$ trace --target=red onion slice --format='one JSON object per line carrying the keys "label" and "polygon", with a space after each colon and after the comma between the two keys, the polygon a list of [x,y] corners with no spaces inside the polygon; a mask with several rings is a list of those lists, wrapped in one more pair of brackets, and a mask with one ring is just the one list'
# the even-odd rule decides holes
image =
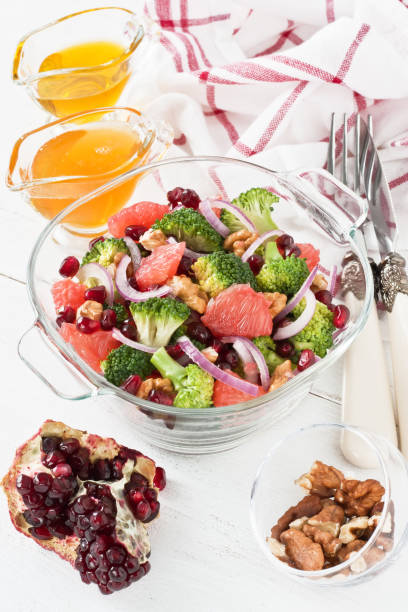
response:
{"label": "red onion slice", "polygon": [[318,266],[318,270],[324,274],[324,275],[329,276],[330,276],[330,271],[319,263]]}
{"label": "red onion slice", "polygon": [[[243,337],[235,336],[231,336],[229,337],[223,337],[221,342],[233,342],[233,345],[239,356],[241,356],[237,347],[246,349],[246,354],[250,354],[251,361],[255,361],[257,367],[260,375],[263,388],[267,391],[270,385],[270,379],[269,370],[264,357],[262,353],[251,340]],[[248,360],[244,361],[244,366],[248,364]]]}
{"label": "red onion slice", "polygon": [[336,285],[337,277],[337,267],[335,264],[331,272],[329,286],[329,290],[332,296],[336,295],[335,294]]}
{"label": "red onion slice", "polygon": [[112,305],[114,297],[114,287],[112,278],[110,274],[107,269],[103,266],[95,262],[92,262],[81,266],[76,276],[80,283],[85,283],[88,278],[96,278],[100,284],[104,286],[106,290],[106,300],[105,300],[108,305]]}
{"label": "red onion slice", "polygon": [[273,336],[273,340],[285,340],[299,333],[310,321],[315,311],[316,303],[316,299],[314,293],[308,289],[304,296],[306,300],[306,305],[301,315],[294,321],[282,327],[278,328],[276,332]]}
{"label": "red onion slice", "polygon": [[286,317],[288,313],[290,313],[301,300],[303,298],[310,287],[315,277],[318,270],[318,266],[315,266],[299,290],[286,305],[283,310],[274,317],[274,324],[278,323]]}
{"label": "red onion slice", "polygon": [[131,287],[127,279],[126,271],[131,259],[129,256],[125,255],[120,262],[117,268],[115,279],[117,290],[124,299],[136,302],[145,301],[153,297],[161,297],[171,292],[171,288],[165,285],[153,290],[144,292],[140,292]]}
{"label": "red onion slice", "polygon": [[255,240],[243,254],[241,258],[245,263],[255,252],[264,241],[275,236],[279,236],[284,233],[280,230],[272,230],[262,234],[259,238]]}
{"label": "red onion slice", "polygon": [[240,208],[224,200],[211,200],[206,199],[201,201],[199,206],[199,210],[216,231],[224,237],[228,236],[232,231],[223,223],[220,220],[211,208],[222,208],[227,210],[233,214],[249,231],[256,232],[256,228],[250,219],[244,214]]}
{"label": "red onion slice", "polygon": [[258,386],[236,377],[221,369],[208,360],[192,343],[186,336],[183,336],[178,339],[178,344],[194,363],[210,374],[214,378],[238,390],[253,396],[253,397],[257,397],[259,391]]}
{"label": "red onion slice", "polygon": [[112,331],[112,337],[117,340],[128,346],[139,350],[145,352],[154,354],[157,351],[157,347],[151,347],[131,340],[125,336],[115,327]]}
{"label": "red onion slice", "polygon": [[123,239],[127,246],[129,250],[134,270],[135,271],[138,269],[141,263],[142,259],[140,251],[136,243],[130,237],[126,236]]}

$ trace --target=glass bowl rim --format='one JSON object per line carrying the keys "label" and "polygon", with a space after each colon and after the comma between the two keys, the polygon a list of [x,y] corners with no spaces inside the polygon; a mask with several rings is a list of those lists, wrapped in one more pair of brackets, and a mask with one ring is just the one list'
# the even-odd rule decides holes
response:
{"label": "glass bowl rim", "polygon": [[95,197],[134,176],[168,165],[185,163],[212,162],[241,165],[256,169],[279,177],[285,174],[248,161],[222,156],[203,156],[188,156],[168,158],[138,167],[123,173],[97,189],[77,200],[65,208],[49,222],[39,235],[30,255],[27,268],[27,289],[31,305],[36,315],[35,323],[44,331],[46,336],[62,355],[92,386],[91,391],[86,395],[81,395],[81,399],[95,395],[113,395],[159,414],[188,417],[193,420],[204,416],[213,417],[242,413],[265,405],[274,400],[278,400],[288,394],[288,392],[297,390],[317,373],[321,373],[341,356],[365,325],[373,298],[374,291],[371,267],[358,240],[354,240],[354,227],[348,234],[348,241],[358,255],[363,269],[367,290],[359,316],[349,332],[345,331],[346,336],[339,344],[334,346],[326,356],[309,368],[299,373],[284,385],[271,392],[244,402],[227,406],[189,409],[164,406],[135,396],[108,382],[102,375],[97,373],[77,355],[71,346],[63,340],[57,330],[51,325],[37,300],[34,279],[34,274],[37,257],[45,240],[68,213]]}
{"label": "glass bowl rim", "polygon": [[21,52],[27,40],[31,37],[66,20],[88,13],[98,11],[111,10],[128,13],[130,18],[140,20],[139,16],[129,9],[116,6],[107,6],[103,7],[97,7],[75,12],[56,19],[34,29],[23,36],[19,41],[16,48],[20,50],[19,55],[15,57],[13,62],[12,79],[16,84],[24,86],[29,85],[44,78],[59,75],[74,73],[79,71],[84,72],[91,72],[119,64],[132,55],[144,37],[146,33],[142,23],[140,23],[132,40],[127,47],[121,54],[109,61],[91,66],[65,68],[33,73],[22,79],[19,75]]}
{"label": "glass bowl rim", "polygon": [[[301,427],[280,439],[271,447],[259,465],[251,488],[249,509],[251,526],[257,542],[265,555],[277,570],[290,576],[300,578],[323,578],[332,576],[343,570],[348,568],[367,552],[381,531],[389,511],[390,499],[390,479],[383,455],[376,443],[376,438],[380,438],[389,444],[385,438],[374,433],[355,426],[343,423],[331,422],[327,423],[317,423]],[[349,431],[357,435],[366,442],[375,453],[384,476],[384,482],[380,483],[384,486],[384,505],[381,513],[381,517],[374,531],[363,547],[347,560],[333,567],[316,571],[308,571],[290,567],[278,559],[268,548],[266,543],[266,535],[263,541],[258,530],[258,525],[255,515],[255,505],[254,496],[257,484],[264,470],[276,451],[285,444],[303,434],[320,428],[331,429],[336,429],[340,431]],[[337,586],[346,585],[376,571],[388,562],[387,555],[383,560],[360,573],[355,575],[351,581],[346,579],[342,582],[337,582],[332,584],[315,582],[319,586]],[[389,554],[395,553],[398,549],[398,545]],[[405,538],[403,533],[401,539]],[[399,453],[398,448],[394,449]]]}

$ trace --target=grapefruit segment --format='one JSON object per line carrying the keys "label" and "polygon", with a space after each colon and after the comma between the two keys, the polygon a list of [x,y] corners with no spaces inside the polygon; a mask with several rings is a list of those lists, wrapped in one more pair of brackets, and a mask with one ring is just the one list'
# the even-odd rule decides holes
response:
{"label": "grapefruit segment", "polygon": [[234,285],[223,291],[214,299],[209,301],[206,312],[202,317],[202,321],[214,335],[219,337],[224,336],[234,335],[252,338],[263,335],[271,335],[273,326],[271,314],[269,310],[270,302],[264,295],[253,290],[249,285]]}
{"label": "grapefruit segment", "polygon": [[160,219],[169,212],[169,206],[147,201],[142,201],[123,209],[109,218],[108,221],[108,227],[109,231],[114,237],[119,238],[124,236],[126,227],[130,225],[137,225],[142,226],[148,229],[156,220]]}
{"label": "grapefruit segment", "polygon": [[[232,387],[216,379],[214,385],[213,400],[214,406],[217,407],[232,405],[238,403],[248,401],[254,399],[253,396]],[[258,397],[265,394],[265,391],[258,385]],[[234,376],[240,378],[237,374],[233,372],[228,373]]]}
{"label": "grapefruit segment", "polygon": [[315,266],[319,263],[320,259],[320,251],[313,246],[312,244],[308,243],[299,243],[295,245],[299,248],[301,252],[299,256],[301,258],[305,258],[309,271],[312,271]]}
{"label": "grapefruit segment", "polygon": [[71,344],[79,356],[92,368],[99,373],[101,373],[100,362],[105,359],[112,350],[119,347],[121,343],[112,337],[112,332],[100,330],[90,334],[85,334],[79,331],[74,323],[66,323],[64,322],[60,328],[60,332],[65,341]]}
{"label": "grapefruit segment", "polygon": [[185,242],[181,242],[176,244],[168,244],[160,246],[154,249],[150,256],[143,258],[142,262],[135,275],[138,287],[141,291],[145,291],[157,286],[162,286],[176,274],[177,270],[185,249]]}
{"label": "grapefruit segment", "polygon": [[87,288],[83,285],[75,282],[70,279],[64,279],[54,283],[51,289],[51,291],[57,313],[62,308],[69,306],[76,310],[84,303],[85,299],[84,295]]}

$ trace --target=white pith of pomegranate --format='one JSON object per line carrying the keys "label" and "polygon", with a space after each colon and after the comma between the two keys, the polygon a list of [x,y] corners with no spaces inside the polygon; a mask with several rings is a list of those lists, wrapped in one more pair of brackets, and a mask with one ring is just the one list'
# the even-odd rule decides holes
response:
{"label": "white pith of pomegranate", "polygon": [[145,524],[156,518],[159,512],[158,491],[166,486],[164,468],[157,468],[152,460],[138,451],[119,445],[111,438],[106,439],[71,428],[59,422],[46,421],[37,434],[17,450],[13,464],[2,482],[8,501],[11,520],[16,528],[46,549],[52,550],[77,568],[84,583],[96,583],[105,595],[126,587],[139,579],[149,571],[150,542]]}

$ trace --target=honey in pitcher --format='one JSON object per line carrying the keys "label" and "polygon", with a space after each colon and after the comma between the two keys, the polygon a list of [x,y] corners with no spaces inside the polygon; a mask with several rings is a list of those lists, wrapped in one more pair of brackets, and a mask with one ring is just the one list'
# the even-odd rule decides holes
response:
{"label": "honey in pitcher", "polygon": [[[20,176],[24,180],[35,181],[35,186],[29,190],[30,201],[34,208],[46,218],[51,219],[69,204],[111,180],[120,174],[141,164],[149,150],[151,143],[141,142],[137,134],[128,126],[119,122],[105,122],[101,121],[62,133],[44,143],[35,155],[29,170],[29,176]],[[136,177],[93,199],[68,215],[65,221],[77,229],[96,229],[104,226],[110,216],[122,208],[131,196],[136,182]]]}
{"label": "honey in pitcher", "polygon": [[96,41],[73,45],[48,55],[42,62],[39,69],[39,73],[44,73],[50,71],[62,71],[66,69],[78,69],[65,74],[61,73],[43,77],[38,82],[35,95],[39,104],[50,113],[58,117],[62,117],[79,112],[105,107],[114,106],[118,100],[130,76],[130,59],[126,57],[126,51],[124,47],[114,42],[106,41]]}

